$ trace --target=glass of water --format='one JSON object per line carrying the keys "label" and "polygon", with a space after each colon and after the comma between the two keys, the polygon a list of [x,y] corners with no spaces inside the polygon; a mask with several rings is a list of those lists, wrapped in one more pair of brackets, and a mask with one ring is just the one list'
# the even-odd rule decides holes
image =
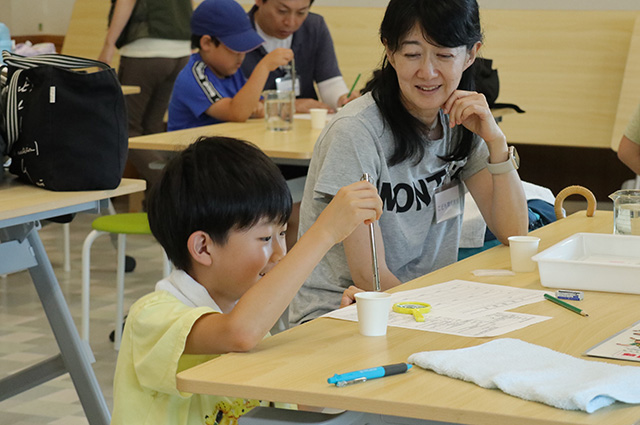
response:
{"label": "glass of water", "polygon": [[291,130],[293,123],[293,118],[295,111],[295,96],[293,91],[267,90],[263,92],[264,106],[264,110],[267,129],[273,131],[286,131]]}
{"label": "glass of water", "polygon": [[608,196],[614,203],[614,234],[636,235],[640,235],[640,190],[619,190]]}

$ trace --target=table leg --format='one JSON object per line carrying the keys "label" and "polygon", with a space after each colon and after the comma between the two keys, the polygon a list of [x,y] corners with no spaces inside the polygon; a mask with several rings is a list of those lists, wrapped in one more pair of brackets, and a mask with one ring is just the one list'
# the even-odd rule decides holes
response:
{"label": "table leg", "polygon": [[64,363],[72,379],[87,418],[91,425],[108,425],[110,421],[110,414],[89,359],[85,351],[54,272],[43,245],[35,228],[27,233],[27,238],[33,250],[37,265],[28,269],[33,281],[61,352]]}

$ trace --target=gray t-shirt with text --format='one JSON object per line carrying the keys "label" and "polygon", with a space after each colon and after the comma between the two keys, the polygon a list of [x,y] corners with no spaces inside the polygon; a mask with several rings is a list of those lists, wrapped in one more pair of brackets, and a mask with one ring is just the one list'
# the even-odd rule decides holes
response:
{"label": "gray t-shirt with text", "polygon": [[[379,222],[384,244],[386,262],[389,269],[400,281],[406,282],[456,261],[462,220],[462,214],[437,224],[435,209],[435,191],[458,184],[487,166],[488,151],[486,144],[475,135],[469,157],[461,161],[447,162],[438,158],[451,152],[451,142],[459,128],[448,129],[448,116],[441,111],[438,118],[444,129],[442,139],[432,141],[424,140],[428,145],[425,156],[416,164],[410,160],[391,167],[387,163],[393,152],[393,134],[383,118],[370,92],[345,106],[322,132],[315,147],[310,165],[301,206],[299,235],[303,233],[313,224],[328,202],[342,187],[360,180],[364,172],[370,174],[383,201],[383,213]],[[297,324],[317,317],[339,307],[342,292],[353,283],[348,266],[343,244],[339,243],[333,247],[314,270],[290,305],[289,315],[291,324]],[[361,255],[371,257],[370,247],[366,246]],[[463,198],[461,189],[460,203]]]}

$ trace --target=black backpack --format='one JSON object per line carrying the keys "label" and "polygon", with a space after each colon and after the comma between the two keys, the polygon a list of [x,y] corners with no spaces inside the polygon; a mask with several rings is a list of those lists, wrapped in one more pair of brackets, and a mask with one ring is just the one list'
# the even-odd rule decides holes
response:
{"label": "black backpack", "polygon": [[499,80],[498,71],[492,68],[492,59],[477,57],[473,65],[475,74],[475,88],[477,92],[484,94],[485,97],[490,108],[494,109],[499,108],[511,108],[520,113],[526,112],[516,105],[515,104],[501,103],[497,103],[496,101],[498,97],[500,85]]}

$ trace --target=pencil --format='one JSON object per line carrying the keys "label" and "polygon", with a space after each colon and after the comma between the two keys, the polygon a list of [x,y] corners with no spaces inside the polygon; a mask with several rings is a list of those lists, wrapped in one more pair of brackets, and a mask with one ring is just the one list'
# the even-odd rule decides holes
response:
{"label": "pencil", "polygon": [[361,75],[361,73],[359,73],[356,78],[350,90],[347,95],[347,98],[351,98],[350,97],[358,82]]}
{"label": "pencil", "polygon": [[544,294],[544,298],[570,310],[583,316],[588,316],[588,314],[583,310],[576,307],[572,305],[547,294]]}

